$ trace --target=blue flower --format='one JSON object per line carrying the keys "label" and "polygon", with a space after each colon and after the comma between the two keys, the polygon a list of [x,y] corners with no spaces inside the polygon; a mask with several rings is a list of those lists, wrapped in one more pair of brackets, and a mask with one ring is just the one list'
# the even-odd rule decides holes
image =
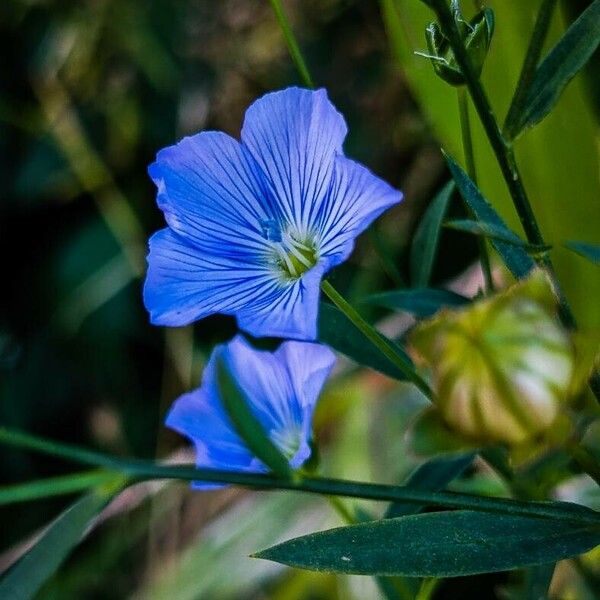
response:
{"label": "blue flower", "polygon": [[196,134],[160,151],[148,171],[158,189],[157,200],[169,227],[151,236],[144,299],[154,325],[182,326],[214,313],[235,315],[240,328],[256,336],[272,336],[310,340],[316,339],[319,286],[324,273],[347,258],[352,251],[355,237],[386,209],[401,200],[402,195],[364,167],[343,156],[342,144],[347,131],[344,119],[329,101],[325,90],[311,91],[293,87],[263,96],[247,109],[239,142],[223,133],[210,131]]}
{"label": "blue flower", "polygon": [[[226,366],[245,395],[249,407],[273,442],[289,460],[291,467],[297,468],[309,458],[312,418],[318,396],[335,360],[333,353],[325,346],[313,343],[291,341],[283,342],[274,353],[254,349],[239,335],[227,344],[215,348],[204,371],[201,387],[183,395],[175,402],[166,419],[167,426],[190,438],[196,448],[196,463],[198,467],[245,472],[267,472],[266,466],[252,454],[238,435],[221,402],[217,380],[217,366],[219,359],[224,360]],[[216,485],[196,482],[195,487],[207,489]]]}

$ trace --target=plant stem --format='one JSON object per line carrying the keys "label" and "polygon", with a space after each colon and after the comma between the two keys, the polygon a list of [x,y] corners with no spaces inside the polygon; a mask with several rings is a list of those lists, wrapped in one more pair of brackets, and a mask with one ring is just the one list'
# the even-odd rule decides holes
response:
{"label": "plant stem", "polygon": [[284,11],[280,0],[270,0],[271,5],[283,34],[292,59],[298,71],[305,86],[311,89],[315,87],[311,76],[307,66]]}
{"label": "plant stem", "polygon": [[531,82],[540,59],[544,43],[546,39],[553,14],[558,0],[543,0],[538,13],[518,81],[516,90],[511,103],[505,122],[503,130],[505,138],[509,140],[513,139],[516,133],[519,117],[524,107]]}
{"label": "plant stem", "polygon": [[[541,246],[546,246],[533,211],[516,162],[513,147],[503,136],[489,101],[469,56],[451,11],[445,0],[434,0],[433,9],[436,13],[442,30],[450,44],[456,61],[464,77],[473,102],[496,157],[527,239],[529,243]],[[547,269],[555,284],[560,301],[559,311],[562,322],[569,329],[575,328],[575,319],[556,279],[551,261],[547,256],[535,258],[537,262]]]}
{"label": "plant stem", "polygon": [[588,474],[599,486],[600,484],[600,466],[590,452],[578,442],[573,441],[566,446],[567,451],[584,472]]}
{"label": "plant stem", "polygon": [[[463,150],[467,172],[471,180],[477,185],[477,175],[473,147],[467,94],[464,87],[460,86],[457,90]],[[487,292],[490,293],[494,291],[494,285],[492,276],[487,242],[484,237],[477,236],[477,241],[479,248],[479,254]],[[469,210],[472,218],[474,214]]]}
{"label": "plant stem", "polygon": [[364,336],[405,375],[425,396],[431,400],[434,398],[434,393],[427,383],[395,348],[393,343],[381,334],[358,313],[327,280],[321,282],[321,289],[329,298],[346,316]]}
{"label": "plant stem", "polygon": [[273,490],[278,489],[332,496],[339,496],[389,502],[403,502],[458,509],[464,509],[537,518],[557,519],[600,526],[600,514],[588,508],[574,504],[564,503],[525,502],[503,498],[494,498],[447,492],[434,492],[408,487],[313,477],[279,477],[271,475],[197,468],[190,465],[173,466],[156,464],[150,461],[135,459],[124,459],[36,437],[19,431],[0,428],[0,443],[53,455],[86,464],[104,467],[127,477],[128,483],[152,479],[175,479],[234,484],[262,490]]}

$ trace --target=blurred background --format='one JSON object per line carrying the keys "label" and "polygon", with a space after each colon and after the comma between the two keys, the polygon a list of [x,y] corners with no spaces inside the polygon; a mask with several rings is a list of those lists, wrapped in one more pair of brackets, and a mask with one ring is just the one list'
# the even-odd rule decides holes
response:
{"label": "blurred background", "polygon": [[[300,83],[267,0],[80,0],[3,0],[0,9],[3,55],[0,83],[0,252],[4,283],[0,297],[0,424],[122,455],[145,457],[185,456],[185,441],[162,428],[163,415],[176,396],[199,382],[203,364],[213,344],[229,339],[236,329],[232,320],[216,316],[191,327],[167,330],[150,326],[141,298],[147,237],[164,225],[146,169],[157,150],[194,131],[216,128],[237,136],[246,107],[264,92]],[[409,278],[407,249],[413,229],[435,192],[449,179],[439,149],[441,143],[462,160],[455,90],[436,80],[428,62],[412,54],[425,46],[422,32],[431,14],[416,0],[289,0],[285,5],[316,83],[325,88],[350,125],[346,152],[404,191],[406,199],[363,236],[352,259],[334,274],[338,285],[357,302],[366,292],[401,287]],[[284,538],[340,523],[330,507],[318,499],[275,493],[261,495],[235,490],[191,494],[185,484],[136,486],[118,501],[42,593],[40,598],[146,598],[150,599],[241,598],[297,599],[379,598],[378,586],[367,578],[347,578],[303,572],[247,558],[248,554]],[[315,423],[324,474],[392,482],[400,481],[427,453],[427,440],[416,443],[409,426],[425,403],[406,386],[342,361],[322,399]],[[600,220],[598,169],[598,57],[569,88],[555,114],[518,146],[526,181],[550,242],[579,239],[597,243]],[[487,3],[497,10],[497,33],[484,78],[498,112],[505,114],[539,1],[499,0]],[[71,499],[58,499],[6,506],[0,510],[0,571],[13,562],[25,543]],[[600,322],[596,305],[600,281],[581,259],[558,252],[555,258],[580,319],[589,326]],[[456,280],[461,289],[476,292],[469,269],[477,250],[470,236],[448,231],[443,234],[435,281]],[[72,465],[1,448],[0,480],[4,485],[73,471]],[[435,598],[508,598],[513,576],[502,574],[449,581],[438,588]],[[479,128],[475,140],[482,188],[514,225],[504,189]],[[483,468],[475,468],[454,484],[457,489],[502,495],[502,483]],[[585,0],[567,0],[553,23],[552,40],[589,3]],[[566,566],[555,584],[574,598],[595,597]],[[386,318],[386,326],[398,335],[407,322],[364,308],[370,318]],[[463,0],[467,14],[480,3]],[[450,213],[462,215],[457,198]]]}

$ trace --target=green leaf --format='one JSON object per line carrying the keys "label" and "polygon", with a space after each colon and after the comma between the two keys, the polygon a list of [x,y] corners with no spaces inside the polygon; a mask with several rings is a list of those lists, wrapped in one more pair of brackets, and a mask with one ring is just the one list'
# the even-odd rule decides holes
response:
{"label": "green leaf", "polygon": [[31,548],[7,573],[0,581],[0,598],[9,598],[13,600],[28,600],[36,596],[41,587],[57,570],[82,538],[86,529],[91,521],[105,506],[117,490],[107,490],[95,491],[84,496],[75,502],[53,521],[35,544]]}
{"label": "green leaf", "polygon": [[[406,376],[362,334],[346,316],[333,305],[322,302],[319,307],[318,329],[319,333],[319,341],[330,346],[359,364],[367,366],[398,380],[406,380]],[[396,350],[402,354],[408,364],[412,365],[412,361],[398,346]]]}
{"label": "green leaf", "polygon": [[467,219],[447,221],[444,225],[446,227],[484,237],[520,247],[531,254],[541,253],[546,252],[552,248],[548,245],[543,246],[529,243],[523,240],[515,233],[511,230],[493,224],[480,221],[475,221]]}
{"label": "green leaf", "polygon": [[546,564],[537,566],[527,570],[525,576],[525,587],[524,600],[542,600],[548,597],[548,592],[554,573],[556,564],[553,562]]}
{"label": "green leaf", "polygon": [[580,241],[570,241],[565,244],[565,247],[579,255],[587,259],[594,264],[600,265],[600,246]]}
{"label": "green leaf", "polygon": [[271,440],[256,416],[251,410],[243,393],[238,386],[223,358],[219,357],[217,364],[217,376],[221,401],[237,432],[254,455],[258,458],[276,474],[286,476],[290,474],[291,470],[288,461]]}
{"label": "green leaf", "polygon": [[0,486],[0,505],[16,503],[65,494],[74,494],[110,481],[114,479],[114,473],[100,470],[93,470],[73,474],[30,481],[23,483],[4,486]]}
{"label": "green leaf", "polygon": [[[405,485],[410,488],[433,491],[443,490],[448,484],[463,473],[471,464],[477,453],[469,452],[460,454],[436,457],[420,465],[408,478]],[[422,505],[397,502],[391,504],[385,514],[385,518],[392,518],[417,513],[424,509],[427,505]]]}
{"label": "green leaf", "polygon": [[447,290],[430,288],[422,288],[420,289],[410,289],[379,293],[370,296],[366,298],[366,302],[395,310],[405,311],[414,314],[419,317],[427,317],[432,315],[444,307],[456,307],[463,306],[471,302],[469,298]]}
{"label": "green leaf", "polygon": [[512,137],[516,137],[520,132],[538,123],[546,117],[554,107],[563,91],[574,76],[583,68],[600,43],[600,0],[595,0],[568,29],[563,36],[537,68],[532,82],[528,92],[523,111],[517,118],[516,123],[511,128]]}
{"label": "green leaf", "polygon": [[426,287],[430,280],[437,251],[441,226],[444,219],[455,187],[454,182],[450,181],[439,191],[430,204],[417,228],[412,241],[410,255],[410,269],[412,285],[416,287]]}
{"label": "green leaf", "polygon": [[[460,166],[450,156],[446,155],[448,165],[463,199],[479,221],[492,225],[509,237],[516,235],[508,227],[490,204],[483,196],[477,187]],[[507,267],[516,278],[521,278],[527,275],[535,265],[534,261],[524,249],[518,246],[494,239],[490,241]]]}
{"label": "green leaf", "polygon": [[426,513],[348,526],[311,534],[287,541],[258,553],[254,556],[299,568],[349,574],[424,577],[454,577],[509,570],[529,566],[540,565],[578,555],[600,544],[600,526],[578,525],[554,520],[462,511]]}

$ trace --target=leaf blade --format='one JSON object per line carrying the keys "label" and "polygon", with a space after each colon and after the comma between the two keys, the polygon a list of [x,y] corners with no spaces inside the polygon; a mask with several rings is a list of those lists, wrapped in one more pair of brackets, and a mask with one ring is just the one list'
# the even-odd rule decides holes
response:
{"label": "leaf blade", "polygon": [[[318,328],[318,335],[319,341],[330,346],[359,364],[367,366],[397,380],[405,381],[406,377],[391,361],[369,342],[366,338],[339,309],[329,303],[321,302],[319,307]],[[412,361],[401,349],[397,348],[403,355],[407,363],[412,365]]]}
{"label": "leaf blade", "polygon": [[[311,534],[285,542],[253,555],[303,569],[349,574],[421,577],[452,577],[502,571],[543,564],[583,553],[600,543],[600,529],[596,526],[575,526],[564,522],[468,511],[452,511],[420,514],[348,526]],[[392,552],[393,547],[402,551]]]}
{"label": "leaf blade", "polygon": [[451,180],[438,192],[427,209],[413,237],[410,254],[410,264],[411,282],[414,287],[426,287],[430,280],[439,241],[441,226],[444,219],[455,188],[455,183]]}
{"label": "leaf blade", "polygon": [[580,241],[570,241],[565,244],[566,248],[588,260],[596,265],[600,265],[600,246]]}
{"label": "leaf blade", "polygon": [[[478,221],[489,223],[503,231],[510,237],[515,235],[505,223],[492,206],[484,197],[477,187],[464,171],[452,157],[446,155],[447,163],[462,197],[474,214]],[[507,267],[516,278],[525,277],[535,266],[533,259],[520,247],[492,238],[491,243],[498,253]]]}
{"label": "leaf blade", "polygon": [[104,507],[112,497],[114,492],[102,491],[95,491],[85,495],[72,504],[52,522],[37,542],[32,547],[6,574],[0,581],[0,597],[15,600],[28,600],[34,597],[42,586],[56,571],[83,537],[85,530],[90,522]]}
{"label": "leaf blade", "polygon": [[526,129],[531,127],[543,120],[555,106],[564,90],[573,77],[583,68],[600,43],[600,0],[595,0],[567,30],[563,36],[537,68],[533,80],[529,89],[523,111],[509,131],[513,138]]}
{"label": "leaf blade", "polygon": [[398,290],[370,295],[366,298],[366,302],[394,310],[399,310],[409,312],[419,317],[428,317],[445,307],[460,307],[470,303],[470,299],[466,297],[448,290],[432,288],[422,288],[414,289]]}

